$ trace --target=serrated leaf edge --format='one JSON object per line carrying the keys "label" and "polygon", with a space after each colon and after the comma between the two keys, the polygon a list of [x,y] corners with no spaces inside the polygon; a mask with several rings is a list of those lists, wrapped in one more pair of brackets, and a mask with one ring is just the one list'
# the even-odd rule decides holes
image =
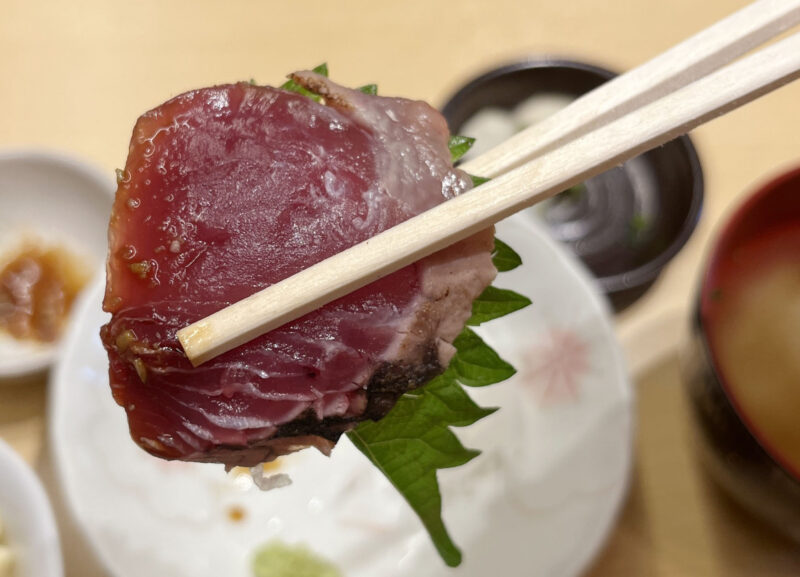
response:
{"label": "serrated leaf edge", "polygon": [[[434,465],[432,473],[434,477],[436,495],[430,495],[439,501],[439,513],[433,518],[420,518],[438,552],[447,565],[453,567],[460,565],[462,557],[461,551],[450,536],[441,514],[442,498],[437,474],[440,469],[462,466],[480,455],[480,450],[466,448],[452,430],[451,433],[463,452],[453,464],[442,466]],[[361,435],[358,426],[347,433],[353,444],[390,482],[416,512],[414,504],[409,501],[403,488],[399,487],[370,447],[403,440],[402,436],[379,441],[371,445]],[[475,406],[481,414],[476,417],[471,416],[465,420],[442,424],[442,428],[462,427],[471,425],[497,411],[497,407],[479,407],[464,389],[465,394]],[[453,163],[467,152],[474,142],[472,137],[450,137],[448,144]],[[438,394],[424,391],[426,387],[433,379],[421,387],[406,393],[400,397],[390,413],[406,398],[410,401],[418,401],[425,393],[435,397],[444,405],[449,404]],[[281,88],[299,93],[318,101],[321,97],[290,79],[281,86]],[[441,453],[439,449],[431,445],[421,435],[406,439],[424,443],[433,451]],[[358,88],[365,94],[375,94],[378,86],[369,84]],[[327,64],[323,63],[312,70],[317,73],[328,76]],[[490,179],[471,175],[473,186],[479,186]],[[455,375],[452,379],[455,386],[464,387],[469,386]],[[442,539],[435,538],[433,530],[440,528],[442,532]],[[406,490],[424,479],[423,475],[411,482]],[[498,359],[513,371],[513,367],[501,359],[495,352]],[[465,325],[464,331],[477,335]],[[377,426],[381,421],[371,421],[367,423]],[[451,361],[450,367],[458,355],[458,350]],[[483,346],[493,350],[480,339]],[[498,269],[499,273],[509,269]],[[505,247],[511,248],[500,240]],[[515,252],[510,251],[519,258]]]}

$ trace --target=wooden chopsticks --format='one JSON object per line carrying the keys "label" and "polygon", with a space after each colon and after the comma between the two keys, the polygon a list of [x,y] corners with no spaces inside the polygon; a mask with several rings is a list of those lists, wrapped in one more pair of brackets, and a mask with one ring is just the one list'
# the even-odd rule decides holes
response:
{"label": "wooden chopsticks", "polygon": [[800,23],[800,0],[759,0],[730,15],[634,69],[609,81],[572,102],[569,106],[538,123],[529,127],[473,160],[463,163],[460,168],[471,174],[494,178],[557,147],[592,131],[703,77]]}
{"label": "wooden chopsticks", "polygon": [[[544,129],[530,130],[469,163],[465,168],[481,175],[500,175],[478,188],[456,197],[180,330],[177,334],[188,358],[195,366],[483,229],[504,218],[679,135],[800,76],[800,32],[724,67],[720,67],[753,47],[794,26],[800,19],[800,0],[760,0],[633,71],[622,76],[580,100],[558,115],[566,122],[548,121]],[[541,131],[549,135],[546,143],[527,141]],[[572,108],[583,119],[575,124],[566,113]],[[680,57],[691,56],[688,70],[680,67]],[[598,109],[600,121],[591,112]]]}

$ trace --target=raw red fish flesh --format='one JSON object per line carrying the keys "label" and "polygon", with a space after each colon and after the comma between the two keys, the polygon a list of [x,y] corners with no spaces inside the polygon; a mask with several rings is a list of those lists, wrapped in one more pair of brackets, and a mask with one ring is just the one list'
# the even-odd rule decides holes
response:
{"label": "raw red fish flesh", "polygon": [[243,83],[206,88],[182,94],[141,116],[135,126],[125,170],[121,172],[109,230],[110,249],[104,309],[113,315],[101,334],[110,359],[110,380],[114,398],[126,410],[132,437],[144,449],[162,458],[253,465],[312,444],[327,453],[340,435],[361,420],[383,417],[402,393],[420,385],[442,371],[454,352],[451,344],[470,314],[471,303],[494,278],[492,230],[486,231],[401,270],[251,342],[193,369],[176,339],[176,330],[429,208],[469,188],[468,176],[451,166],[446,121],[426,103],[368,95],[341,87],[309,71],[294,76],[296,81],[325,96],[323,104],[293,92]]}

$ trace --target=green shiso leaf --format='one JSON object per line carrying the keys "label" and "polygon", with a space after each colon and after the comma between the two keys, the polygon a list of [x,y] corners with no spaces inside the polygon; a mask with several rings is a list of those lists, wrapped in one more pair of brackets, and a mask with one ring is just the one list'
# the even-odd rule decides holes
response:
{"label": "green shiso leaf", "polygon": [[328,68],[327,63],[323,62],[323,63],[313,68],[312,71],[323,76],[327,77],[329,76],[329,72]]}
{"label": "green shiso leaf", "polygon": [[[307,89],[296,82],[292,79],[288,79],[280,88],[306,96],[317,102],[321,101],[321,96]],[[312,71],[323,76],[328,77],[328,70],[327,63],[323,63],[311,69]]]}
{"label": "green shiso leaf", "polygon": [[480,387],[497,383],[507,379],[517,372],[511,365],[501,359],[498,354],[481,339],[478,335],[466,327],[453,343],[457,350],[457,354],[452,359],[450,365],[457,375],[458,381],[464,385],[474,387]]}
{"label": "green shiso leaf", "polygon": [[403,496],[421,520],[441,556],[447,565],[452,567],[460,565],[462,555],[448,533],[441,516],[442,503],[437,478],[437,470],[460,466],[478,456],[478,451],[465,448],[450,428],[469,425],[492,413],[494,409],[481,408],[468,396],[456,379],[454,370],[448,370],[422,387],[402,396],[387,416],[376,422],[364,421],[348,434],[350,439],[388,479]]}
{"label": "green shiso leaf", "polygon": [[473,175],[468,175],[472,181],[473,187],[477,187],[491,180],[490,178]]}
{"label": "green shiso leaf", "polygon": [[521,257],[508,245],[495,237],[494,242],[494,249],[492,255],[493,264],[499,272],[504,272],[512,270],[516,268],[522,264]]}
{"label": "green shiso leaf", "polygon": [[295,80],[290,79],[285,83],[281,86],[282,89],[297,93],[304,96],[308,97],[317,102],[321,102],[321,96],[307,89],[294,81]]}
{"label": "green shiso leaf", "polygon": [[458,160],[471,148],[476,139],[464,136],[452,135],[449,140],[448,145],[451,155],[452,162],[456,162]]}
{"label": "green shiso leaf", "polygon": [[480,407],[469,396],[462,386],[478,387],[497,383],[513,375],[516,370],[498,356],[478,335],[467,327],[454,341],[456,352],[446,371],[423,386],[403,395],[388,414],[379,421],[364,421],[347,434],[350,440],[382,472],[409,504],[421,520],[438,552],[448,566],[455,567],[461,563],[462,553],[452,540],[444,524],[441,513],[442,501],[437,478],[437,470],[463,465],[477,456],[480,452],[464,447],[450,428],[470,425],[494,412],[495,408]]}
{"label": "green shiso leaf", "polygon": [[472,316],[468,319],[467,324],[472,326],[476,326],[488,321],[504,316],[521,309],[531,304],[530,299],[511,290],[497,288],[489,285],[473,303],[472,310]]}
{"label": "green shiso leaf", "polygon": [[376,84],[368,84],[358,88],[358,90],[362,92],[363,93],[371,95],[377,95],[378,88]]}

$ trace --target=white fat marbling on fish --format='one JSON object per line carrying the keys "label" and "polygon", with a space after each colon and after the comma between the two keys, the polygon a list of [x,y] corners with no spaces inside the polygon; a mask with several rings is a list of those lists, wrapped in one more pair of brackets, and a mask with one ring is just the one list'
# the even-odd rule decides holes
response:
{"label": "white fat marbling on fish", "polygon": [[[214,441],[215,439],[213,433],[206,428],[186,420],[182,422],[182,425],[196,437],[208,441]],[[197,443],[196,439],[192,439],[190,435],[183,435],[178,432],[179,436],[185,441],[197,450],[201,450],[202,446]]]}
{"label": "white fat marbling on fish", "polygon": [[[390,196],[405,206],[411,214],[417,214],[471,187],[470,179],[463,172],[452,168],[449,151],[446,145],[449,135],[446,123],[439,113],[424,102],[397,98],[377,97],[342,87],[319,75],[309,72],[301,72],[297,77],[309,79],[312,83],[322,83],[332,96],[332,107],[337,105],[337,99],[350,105],[348,111],[354,119],[376,135],[382,145],[376,158],[376,173],[382,176],[375,186],[380,193]],[[432,197],[427,193],[431,190],[442,190],[442,196],[438,198]],[[408,167],[426,167],[412,170]],[[442,184],[446,180],[447,186],[443,189]]]}
{"label": "white fat marbling on fish", "polygon": [[347,181],[343,179],[338,179],[334,173],[328,170],[324,174],[323,180],[324,182],[324,188],[327,195],[331,198],[336,199],[345,197],[347,193]]}
{"label": "white fat marbling on fish", "polygon": [[491,261],[491,248],[493,244],[493,229],[482,232],[425,259],[422,277],[422,291],[408,307],[412,310],[419,310],[420,314],[402,316],[402,323],[398,328],[398,336],[386,351],[385,358],[392,360],[402,358],[410,348],[423,345],[433,336],[437,347],[440,365],[446,366],[455,352],[452,342],[459,334],[470,315],[472,302],[493,280],[497,272]]}
{"label": "white fat marbling on fish", "polygon": [[[211,423],[216,426],[233,431],[241,431],[249,429],[259,429],[273,427],[275,423],[270,420],[252,416],[244,416],[231,414],[227,412],[218,414],[207,411],[200,407],[194,406],[192,408],[201,414]],[[306,407],[299,405],[304,409]]]}
{"label": "white fat marbling on fish", "polygon": [[[425,103],[396,98],[379,98],[342,87],[319,75],[305,72],[298,75],[324,85],[333,106],[351,105],[347,112],[377,136],[382,146],[376,148],[376,172],[382,178],[363,194],[368,208],[367,218],[353,218],[353,225],[358,228],[371,226],[376,214],[385,203],[385,196],[397,199],[409,214],[418,214],[471,188],[472,182],[464,172],[453,168],[447,143],[450,131],[441,115]],[[436,345],[440,362],[444,367],[456,352],[450,343],[460,332],[471,311],[471,303],[497,275],[490,256],[493,245],[493,230],[488,230],[423,260],[422,291],[408,306],[408,310],[418,311],[415,315],[399,314],[395,323],[396,336],[381,358],[386,361],[407,360],[432,340]],[[440,195],[430,195],[431,190],[440,191]]]}

